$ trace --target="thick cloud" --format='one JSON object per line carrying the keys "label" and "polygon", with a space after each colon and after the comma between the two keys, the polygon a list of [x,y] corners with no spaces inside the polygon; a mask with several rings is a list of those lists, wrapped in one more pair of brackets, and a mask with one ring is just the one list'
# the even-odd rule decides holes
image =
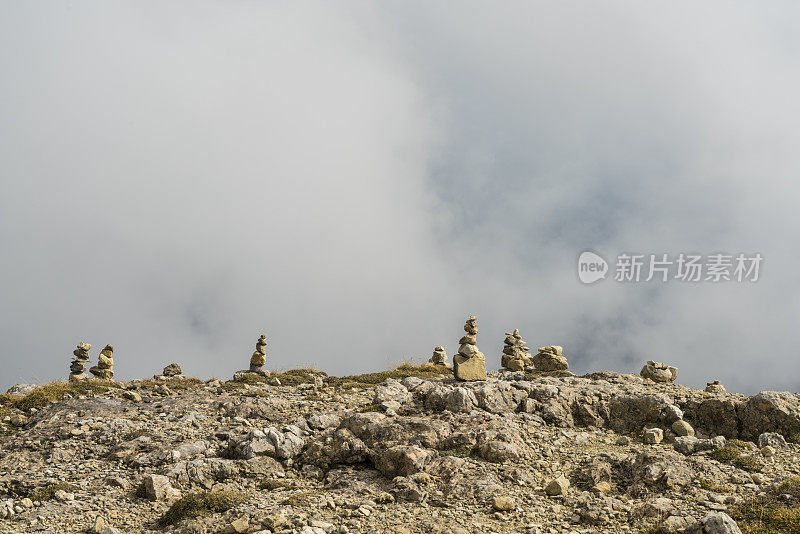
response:
{"label": "thick cloud", "polygon": [[[636,370],[650,357],[679,365],[681,382],[696,386],[718,377],[734,390],[797,389],[800,364],[793,353],[797,340],[798,192],[800,129],[797,12],[792,4],[774,4],[771,11],[727,3],[682,6],[628,3],[580,4],[408,4],[191,4],[67,4],[26,2],[0,7],[0,271],[0,332],[5,340],[0,388],[18,381],[64,378],[76,342],[115,343],[117,373],[124,378],[145,376],[176,360],[195,376],[225,376],[245,366],[258,333],[268,334],[270,367],[313,364],[337,374],[380,368],[410,357],[425,358],[436,344],[453,350],[466,314],[479,315],[479,345],[496,366],[503,332],[518,326],[533,345],[561,343],[576,370]],[[577,281],[574,262],[582,250],[595,249],[611,261],[618,253],[759,252],[766,258],[757,284],[622,284],[607,280],[588,288]]]}

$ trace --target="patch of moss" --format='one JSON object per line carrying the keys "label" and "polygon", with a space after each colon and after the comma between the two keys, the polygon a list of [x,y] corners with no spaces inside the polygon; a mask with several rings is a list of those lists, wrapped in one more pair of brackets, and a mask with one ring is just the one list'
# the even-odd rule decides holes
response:
{"label": "patch of moss", "polygon": [[787,442],[796,444],[800,444],[800,432],[795,432],[797,433],[790,434],[786,439]]}
{"label": "patch of moss", "polygon": [[800,477],[793,477],[785,481],[776,488],[761,496],[754,496],[733,507],[729,513],[735,520],[744,534],[800,534]]}
{"label": "patch of moss", "polygon": [[140,437],[149,435],[150,431],[144,428],[139,429],[133,430],[128,432],[122,436],[122,441],[132,441]]}
{"label": "patch of moss", "polygon": [[257,485],[259,489],[268,491],[283,490],[295,489],[295,485],[291,483],[284,480],[274,479],[264,479],[259,481]]}
{"label": "patch of moss", "polygon": [[359,413],[378,412],[382,412],[383,410],[380,404],[368,404],[368,405],[361,407],[358,411]]}
{"label": "patch of moss", "polygon": [[161,384],[165,385],[172,391],[182,391],[193,389],[205,383],[199,379],[191,377],[171,377],[164,380],[146,379],[140,381],[139,386],[144,389],[152,389]]}
{"label": "patch of moss", "polygon": [[313,368],[302,368],[300,369],[291,369],[276,374],[274,373],[270,376],[279,378],[281,385],[290,386],[294,386],[306,383],[314,383],[315,376],[328,377],[327,373]]}
{"label": "patch of moss", "polygon": [[234,386],[243,384],[254,385],[263,383],[267,383],[268,377],[254,373],[244,373],[235,380],[227,381],[223,383],[223,388],[227,385]]}
{"label": "patch of moss", "polygon": [[67,483],[62,482],[53,484],[37,489],[27,496],[33,501],[45,501],[53,499],[57,491],[62,490],[69,492],[74,492],[78,489],[77,486]]}
{"label": "patch of moss", "polygon": [[281,502],[282,505],[291,506],[306,506],[310,504],[311,498],[318,495],[320,491],[303,491],[289,497]]}
{"label": "patch of moss", "polygon": [[16,399],[10,399],[5,402],[6,406],[12,406],[23,411],[27,411],[32,408],[41,409],[52,403],[58,402],[64,399],[66,395],[74,396],[95,393],[102,393],[114,388],[119,388],[119,384],[113,381],[94,379],[72,382],[52,382],[39,387],[35,389],[23,397]]}
{"label": "patch of moss", "polygon": [[762,464],[753,456],[749,455],[743,455],[733,460],[731,463],[733,466],[748,472],[752,472],[759,471],[763,468]]}
{"label": "patch of moss", "polygon": [[472,451],[472,447],[464,446],[441,450],[439,451],[440,455],[445,456],[449,456],[463,458],[470,458]]}
{"label": "patch of moss", "polygon": [[225,512],[246,501],[247,497],[244,493],[236,491],[214,491],[210,492],[201,492],[189,494],[176,501],[158,521],[159,526],[166,526],[173,525],[185,519],[195,518],[213,514]]}
{"label": "patch of moss", "polygon": [[738,440],[730,440],[725,446],[710,453],[709,457],[723,463],[725,463],[749,472],[758,471],[762,468],[761,463],[753,456],[743,454],[745,450],[750,451],[749,443]]}
{"label": "patch of moss", "polygon": [[709,479],[702,479],[699,484],[701,488],[707,491],[711,491],[717,493],[726,493],[731,491],[730,486],[719,484]]}
{"label": "patch of moss", "polygon": [[722,463],[730,464],[734,460],[742,454],[742,450],[739,447],[732,444],[727,444],[723,447],[710,452],[709,457]]}
{"label": "patch of moss", "polygon": [[433,379],[442,377],[452,375],[452,370],[443,366],[427,363],[420,365],[416,365],[409,363],[405,363],[398,366],[393,370],[357,375],[350,375],[339,378],[331,377],[331,382],[335,385],[341,387],[357,387],[360,385],[365,385],[369,386],[383,382],[390,378],[398,380],[409,377],[416,377],[426,379]]}

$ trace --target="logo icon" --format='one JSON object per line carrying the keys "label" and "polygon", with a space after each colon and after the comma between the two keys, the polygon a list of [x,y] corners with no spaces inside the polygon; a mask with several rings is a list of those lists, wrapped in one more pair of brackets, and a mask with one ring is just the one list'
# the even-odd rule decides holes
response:
{"label": "logo icon", "polygon": [[608,268],[608,263],[602,257],[595,253],[590,251],[585,251],[578,257],[578,276],[581,282],[585,284],[591,284],[605,278]]}

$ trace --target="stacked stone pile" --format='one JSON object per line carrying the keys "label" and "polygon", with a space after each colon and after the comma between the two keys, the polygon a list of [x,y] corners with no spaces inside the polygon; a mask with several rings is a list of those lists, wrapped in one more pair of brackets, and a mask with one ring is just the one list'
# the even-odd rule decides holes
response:
{"label": "stacked stone pile", "polygon": [[433,354],[429,360],[429,363],[436,365],[443,366],[448,366],[447,361],[447,355],[444,348],[440,346],[435,347]]}
{"label": "stacked stone pile", "polygon": [[88,378],[85,372],[85,367],[89,359],[89,351],[91,348],[91,344],[83,342],[81,342],[73,352],[74,357],[71,364],[69,379],[71,381],[80,381]]}
{"label": "stacked stone pile", "polygon": [[477,334],[478,332],[476,316],[472,315],[466,322],[464,326],[465,334],[459,341],[460,346],[458,352],[454,357],[454,375],[457,379],[466,381],[481,380],[486,380],[485,355],[477,348]]}
{"label": "stacked stone pile", "polygon": [[182,375],[182,369],[178,363],[171,363],[163,369],[163,376],[170,378]]}
{"label": "stacked stone pile", "polygon": [[113,366],[114,366],[113,357],[113,346],[109,344],[102,350],[99,356],[98,365],[91,367],[89,371],[97,378],[108,380],[112,380],[114,375]]}
{"label": "stacked stone pile", "polygon": [[538,349],[538,353],[533,358],[533,364],[537,370],[546,371],[554,371],[567,370],[569,367],[567,360],[563,355],[561,346],[546,346]]}
{"label": "stacked stone pile", "polygon": [[255,351],[251,357],[250,364],[250,372],[264,375],[263,367],[266,362],[266,347],[267,345],[266,336],[262,334],[257,341]]}
{"label": "stacked stone pile", "polygon": [[530,354],[526,342],[522,339],[517,328],[511,333],[507,333],[504,342],[503,354],[501,358],[501,365],[506,369],[514,371],[518,371],[522,370],[533,365],[533,360]]}
{"label": "stacked stone pile", "polygon": [[647,362],[639,374],[644,378],[647,378],[657,382],[667,383],[674,382],[677,377],[677,368],[665,364],[660,362],[651,361]]}
{"label": "stacked stone pile", "polygon": [[719,394],[723,394],[727,393],[725,387],[721,384],[719,380],[715,380],[712,382],[708,382],[704,390],[709,393]]}

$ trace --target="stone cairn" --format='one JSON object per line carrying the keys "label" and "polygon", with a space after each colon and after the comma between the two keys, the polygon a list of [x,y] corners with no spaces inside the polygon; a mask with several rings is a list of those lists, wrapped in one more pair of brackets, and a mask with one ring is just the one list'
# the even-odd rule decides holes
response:
{"label": "stone cairn", "polygon": [[264,375],[263,367],[266,362],[266,347],[267,345],[266,336],[262,334],[256,344],[256,349],[251,358],[249,371],[253,373]]}
{"label": "stone cairn", "polygon": [[569,367],[567,360],[562,353],[563,350],[561,346],[546,346],[538,349],[538,353],[533,358],[533,364],[537,370],[546,371],[563,371],[568,369]]}
{"label": "stone cairn", "polygon": [[162,376],[170,378],[182,375],[182,369],[178,363],[171,363],[164,368]]}
{"label": "stone cairn", "polygon": [[428,362],[434,365],[448,367],[447,359],[447,355],[444,348],[440,346],[435,347],[433,354]]}
{"label": "stone cairn", "polygon": [[87,379],[88,377],[85,372],[85,367],[89,359],[89,351],[91,348],[91,344],[83,342],[81,342],[73,352],[74,357],[71,364],[70,369],[69,381],[78,381]]}
{"label": "stone cairn", "polygon": [[108,380],[112,380],[114,375],[113,366],[114,366],[113,357],[113,346],[109,344],[102,350],[99,356],[98,365],[91,367],[89,371],[97,378]]}
{"label": "stone cairn", "polygon": [[639,374],[644,378],[648,378],[656,382],[668,383],[669,382],[674,382],[677,377],[677,368],[665,364],[660,362],[650,361],[647,362]]}
{"label": "stone cairn", "polygon": [[726,390],[719,380],[715,380],[712,382],[708,382],[704,390],[709,393],[720,394],[725,394]]}
{"label": "stone cairn", "polygon": [[501,365],[506,369],[513,371],[520,371],[534,364],[526,343],[521,337],[517,328],[511,333],[506,333],[504,344],[503,353],[501,359]]}
{"label": "stone cairn", "polygon": [[487,376],[486,371],[484,354],[479,351],[477,345],[477,333],[478,333],[476,316],[470,316],[463,328],[466,333],[459,341],[460,346],[458,352],[454,357],[453,362],[454,375],[456,379],[467,381],[481,380],[485,380]]}

